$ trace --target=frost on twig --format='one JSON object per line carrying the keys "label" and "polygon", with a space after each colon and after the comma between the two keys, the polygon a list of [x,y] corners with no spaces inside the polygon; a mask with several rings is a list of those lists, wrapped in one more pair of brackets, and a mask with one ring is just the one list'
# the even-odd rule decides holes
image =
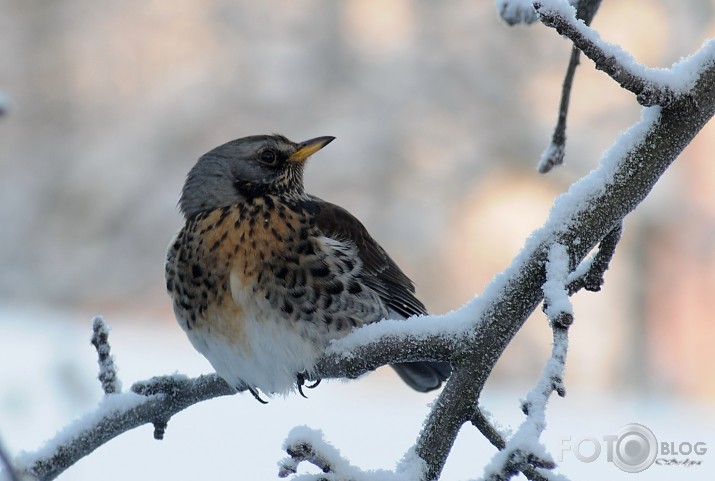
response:
{"label": "frost on twig", "polygon": [[[284,478],[295,474],[294,479],[321,481],[411,481],[423,479],[424,471],[424,463],[411,449],[393,471],[381,470],[363,470],[350,464],[335,447],[324,440],[322,432],[305,426],[299,426],[292,429],[284,443],[283,447],[289,456],[279,462],[279,477]],[[310,475],[296,475],[299,466],[302,462],[306,462],[318,468],[320,474]]]}
{"label": "frost on twig", "polygon": [[558,33],[567,37],[590,59],[594,62],[597,69],[605,72],[623,88],[635,94],[639,103],[644,106],[651,106],[656,105],[667,106],[673,103],[678,97],[675,90],[660,78],[656,78],[654,69],[649,69],[639,64],[628,54],[619,47],[603,42],[595,31],[577,19],[574,9],[564,0],[542,0],[533,2],[540,20],[544,25],[554,28]]}
{"label": "frost on twig", "polygon": [[541,443],[539,439],[546,426],[545,414],[547,402],[553,391],[562,397],[566,395],[563,380],[566,354],[568,346],[567,330],[573,319],[573,313],[566,286],[570,263],[568,250],[563,245],[556,243],[550,246],[545,267],[546,281],[543,286],[545,309],[553,331],[553,342],[552,353],[535,388],[528,394],[521,407],[526,417],[515,433],[505,442],[500,435],[478,411],[471,420],[499,450],[485,470],[485,480],[502,481],[521,473],[533,480],[551,479],[552,475],[547,470],[557,467]]}
{"label": "frost on twig", "polygon": [[[506,443],[504,435],[496,429],[484,414],[480,408],[477,408],[471,420],[472,423],[489,442],[499,450],[505,449]],[[548,481],[550,478],[536,469],[533,463],[523,467],[522,472],[526,478],[532,481]],[[544,465],[547,463],[542,460],[534,460],[535,464]]]}
{"label": "frost on twig", "polygon": [[98,355],[99,373],[98,378],[100,381],[105,395],[113,394],[121,392],[121,382],[118,377],[117,371],[111,351],[111,347],[108,341],[109,329],[102,316],[96,316],[93,320],[93,331],[91,341],[96,350]]}
{"label": "frost on twig", "polygon": [[545,411],[548,400],[552,392],[556,391],[560,396],[564,396],[563,375],[568,344],[567,328],[553,325],[553,331],[554,338],[551,358],[547,362],[537,386],[530,392],[522,403],[522,410],[527,417],[512,436],[507,440],[503,449],[495,455],[485,470],[484,480],[495,481],[507,480],[521,472],[530,479],[546,480],[554,478],[549,471],[557,466],[538,439],[546,427]]}
{"label": "frost on twig", "polygon": [[542,288],[544,295],[543,309],[548,318],[550,323],[554,328],[559,327],[565,328],[571,325],[573,321],[573,309],[569,297],[569,293],[566,284],[569,271],[569,255],[566,247],[557,243],[551,246],[549,250],[547,262],[545,267],[546,271],[546,281]]}
{"label": "frost on twig", "polygon": [[594,256],[581,263],[576,270],[569,275],[567,287],[569,296],[584,288],[589,291],[594,292],[599,292],[604,282],[604,275],[607,270],[621,236],[622,230],[622,222],[619,222],[602,240],[599,244],[598,250]]}
{"label": "frost on twig", "polygon": [[34,452],[26,452],[17,457],[17,470],[39,480],[52,480],[79,460],[118,435],[145,424],[154,422],[158,419],[166,419],[194,404],[216,397],[233,394],[237,392],[217,375],[206,375],[195,378],[188,378],[181,376],[166,376],[132,386],[132,392],[117,393],[111,396],[104,396],[95,410],[84,415],[61,430],[41,448]]}
{"label": "frost on twig", "polygon": [[[301,462],[307,462],[315,466],[324,473],[331,473],[335,475],[333,465],[326,455],[317,452],[312,442],[304,439],[295,439],[284,446],[289,457],[279,463],[279,477],[284,478],[297,473],[297,468]],[[331,446],[323,442],[319,432],[304,428],[303,434],[308,433],[312,436],[318,435],[320,440],[320,447],[323,452],[330,451],[329,457],[339,456],[339,453]]]}
{"label": "frost on twig", "polygon": [[207,375],[192,379],[179,375],[158,377],[134,384],[130,391],[122,394],[108,343],[108,327],[100,316],[93,319],[92,343],[98,351],[100,368],[100,380],[106,394],[95,409],[65,427],[36,451],[21,453],[16,460],[18,472],[39,480],[52,480],[79,460],[118,435],[147,423],[153,423],[155,427],[155,437],[160,439],[168,421],[173,415],[194,404],[216,397],[235,394],[236,390],[217,375]]}
{"label": "frost on twig", "polygon": [[[562,86],[562,91],[557,122],[553,132],[551,142],[542,154],[537,166],[538,173],[547,173],[554,167],[563,163],[565,151],[567,118],[571,92],[576,69],[579,63],[580,54],[580,50],[574,46],[572,50]],[[586,26],[590,25],[601,3],[601,0],[580,0],[576,8],[576,18],[582,20]]]}
{"label": "frost on twig", "polygon": [[509,25],[515,25],[521,23],[531,24],[537,20],[537,16],[531,0],[496,0],[496,4],[497,10],[501,18]]}

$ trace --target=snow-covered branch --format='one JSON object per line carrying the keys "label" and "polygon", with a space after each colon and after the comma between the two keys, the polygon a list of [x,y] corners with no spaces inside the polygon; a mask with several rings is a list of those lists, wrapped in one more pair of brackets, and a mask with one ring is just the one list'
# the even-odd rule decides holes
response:
{"label": "snow-covered branch", "polygon": [[568,252],[565,246],[555,243],[550,248],[548,254],[548,258],[545,269],[546,271],[546,281],[542,288],[544,296],[544,311],[548,318],[552,326],[569,327],[573,321],[573,309],[570,301],[566,283],[569,272],[569,261]]}
{"label": "snow-covered branch", "polygon": [[[504,435],[497,430],[489,421],[480,408],[478,408],[472,417],[471,422],[492,445],[501,451],[505,449],[506,445],[506,441]],[[532,481],[547,481],[552,478],[548,474],[538,471],[535,465],[546,466],[547,463],[542,460],[534,460],[534,463],[523,465],[521,471],[525,477]]]}
{"label": "snow-covered branch", "polygon": [[565,0],[541,0],[533,2],[540,20],[545,25],[554,28],[561,34],[568,38],[590,59],[595,63],[596,68],[605,72],[623,88],[636,94],[638,102],[645,106],[659,105],[664,106],[668,105],[675,101],[679,95],[685,93],[686,89],[679,85],[670,78],[669,71],[662,69],[651,69],[637,63],[631,56],[618,46],[604,42],[596,32],[577,18],[575,9]]}
{"label": "snow-covered branch", "polygon": [[566,286],[570,263],[567,249],[561,244],[555,243],[549,248],[546,266],[546,281],[543,286],[545,310],[553,331],[553,341],[552,354],[544,369],[537,385],[528,395],[521,408],[527,418],[506,442],[478,409],[472,417],[471,422],[500,450],[485,469],[485,479],[492,481],[504,481],[522,472],[529,479],[551,479],[551,474],[547,470],[555,468],[555,464],[544,448],[539,439],[546,426],[545,414],[547,401],[553,391],[562,397],[566,395],[563,383],[563,376],[568,345],[567,329],[573,320],[573,312]]}
{"label": "snow-covered branch", "polygon": [[96,316],[93,320],[93,333],[91,339],[91,343],[96,349],[98,356],[99,371],[98,378],[100,381],[105,395],[115,394],[121,392],[121,383],[117,374],[117,369],[114,363],[114,359],[111,353],[111,348],[108,341],[109,329],[102,316]]}
{"label": "snow-covered branch", "polygon": [[568,295],[570,296],[582,289],[593,292],[599,292],[605,281],[604,275],[607,270],[621,236],[622,230],[622,223],[619,223],[608,233],[600,243],[598,247],[598,251],[591,257],[580,264],[567,278],[568,283],[567,285]]}
{"label": "snow-covered branch", "polygon": [[435,404],[440,407],[431,411],[417,444],[417,452],[428,464],[427,479],[437,479],[456,436],[463,423],[471,419],[483,386],[498,358],[542,298],[541,288],[546,280],[544,267],[549,248],[555,242],[569,247],[570,269],[582,261],[591,249],[619,226],[623,218],[645,198],[659,178],[715,112],[715,66],[712,53],[715,45],[711,42],[694,55],[678,65],[681,85],[693,85],[686,95],[679,96],[666,107],[653,107],[644,109],[642,120],[622,135],[601,161],[599,167],[571,187],[567,193],[558,198],[545,225],[530,236],[524,249],[506,270],[492,281],[478,301],[480,305],[473,320],[475,328],[474,341],[466,352],[460,353],[453,373]]}
{"label": "snow-covered branch", "polygon": [[505,444],[504,448],[499,451],[485,469],[485,479],[491,481],[503,481],[511,478],[521,472],[534,472],[546,479],[550,479],[550,474],[546,470],[553,469],[556,465],[539,440],[540,436],[546,427],[546,420],[545,415],[547,402],[552,392],[556,392],[562,397],[566,394],[563,385],[563,375],[568,344],[567,329],[553,324],[553,331],[554,337],[551,357],[548,361],[536,386],[527,396],[526,400],[521,405],[526,418],[516,431]]}
{"label": "snow-covered branch", "polygon": [[[365,471],[350,464],[335,447],[325,441],[321,431],[311,429],[305,426],[299,426],[292,429],[284,443],[283,449],[287,452],[288,457],[279,462],[279,477],[283,478],[294,475],[293,480],[332,481],[413,481],[422,477],[424,469],[424,463],[412,453],[408,453],[398,465],[396,471]],[[296,475],[299,466],[302,462],[306,462],[318,468],[322,472],[318,474]]]}
{"label": "snow-covered branch", "polygon": [[[565,154],[567,118],[570,101],[570,96],[576,69],[579,64],[580,54],[580,50],[574,46],[571,52],[569,61],[563,81],[557,121],[550,143],[542,154],[537,165],[537,171],[542,174],[551,171],[554,167],[563,163]],[[602,0],[581,0],[577,2],[576,11],[576,17],[584,22],[585,26],[589,26],[600,6]]]}
{"label": "snow-covered branch", "polygon": [[39,480],[52,480],[79,460],[118,435],[142,425],[168,419],[175,414],[192,405],[215,397],[233,394],[237,392],[217,375],[213,374],[191,379],[181,376],[169,376],[157,378],[132,386],[132,392],[114,394],[105,396],[93,412],[89,413],[62,429],[38,451],[20,454],[15,461],[15,466],[18,471]]}

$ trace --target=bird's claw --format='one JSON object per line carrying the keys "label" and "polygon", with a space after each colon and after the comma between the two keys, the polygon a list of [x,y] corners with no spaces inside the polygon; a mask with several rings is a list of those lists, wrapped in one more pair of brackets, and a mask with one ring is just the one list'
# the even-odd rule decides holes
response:
{"label": "bird's claw", "polygon": [[313,389],[319,385],[322,379],[315,380],[313,384],[306,384],[305,375],[301,373],[298,373],[296,383],[298,391],[302,397],[307,398],[303,391],[303,385],[309,389]]}

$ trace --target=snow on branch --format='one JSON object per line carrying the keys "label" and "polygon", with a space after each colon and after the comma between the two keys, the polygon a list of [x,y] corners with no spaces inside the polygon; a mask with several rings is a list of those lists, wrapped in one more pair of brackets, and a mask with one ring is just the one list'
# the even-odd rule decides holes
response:
{"label": "snow on branch", "polygon": [[595,292],[599,292],[605,281],[604,275],[615,252],[616,247],[620,239],[622,231],[622,222],[620,222],[605,236],[598,246],[598,250],[594,256],[581,263],[567,278],[568,283],[567,286],[569,297],[584,287],[587,291]]}
{"label": "snow on branch", "polygon": [[567,37],[589,58],[595,63],[597,69],[604,71],[623,88],[636,94],[638,102],[645,106],[661,105],[666,106],[675,101],[679,95],[686,93],[691,86],[672,73],[669,69],[656,69],[648,68],[636,62],[634,58],[619,46],[603,42],[598,33],[576,18],[576,10],[565,0],[540,0],[533,3],[541,22],[545,25],[556,29],[558,33]]}
{"label": "snow on branch", "polygon": [[566,394],[563,382],[563,376],[568,345],[567,328],[573,321],[573,311],[566,285],[570,264],[569,253],[565,246],[555,242],[549,248],[545,267],[546,279],[542,287],[544,298],[544,310],[552,326],[553,336],[552,354],[544,369],[537,385],[528,395],[522,406],[526,419],[506,442],[497,430],[491,425],[478,408],[470,420],[499,451],[485,469],[484,479],[491,481],[503,481],[522,473],[530,480],[543,480],[554,479],[547,470],[557,467],[541,443],[539,439],[546,426],[545,413],[548,400],[553,391],[563,398]]}
{"label": "snow on branch", "polygon": [[110,354],[111,348],[108,341],[109,329],[102,316],[97,316],[92,320],[93,332],[91,339],[91,343],[95,348],[98,355],[99,373],[98,378],[101,383],[103,391],[107,395],[121,392],[121,382],[117,374],[117,369],[115,365],[113,356]]}
{"label": "snow on branch", "polygon": [[452,375],[435,403],[439,408],[431,411],[416,445],[416,452],[428,464],[426,480],[438,479],[453,443],[464,422],[470,420],[482,389],[500,355],[542,299],[542,287],[546,279],[544,267],[549,247],[556,242],[568,247],[572,264],[580,263],[647,195],[660,177],[715,113],[715,63],[713,59],[714,41],[677,66],[692,72],[687,80],[693,85],[687,96],[678,97],[668,108],[653,107],[644,109],[642,120],[620,136],[601,161],[598,168],[571,186],[568,192],[557,199],[545,225],[530,236],[523,250],[507,269],[493,279],[480,298],[481,307],[474,312],[474,330],[472,346],[459,354]]}
{"label": "snow on branch", "polygon": [[567,277],[569,273],[569,259],[568,252],[565,246],[555,243],[550,248],[548,254],[548,259],[545,267],[546,271],[546,281],[542,288],[544,295],[544,311],[548,318],[552,326],[569,327],[573,321],[573,310],[566,285]]}
{"label": "snow on branch", "polygon": [[[567,118],[571,92],[576,69],[579,64],[580,50],[574,46],[571,51],[569,62],[563,81],[557,121],[550,143],[542,154],[537,166],[537,172],[544,174],[552,170],[555,166],[563,164],[565,153]],[[581,0],[577,2],[576,11],[576,17],[584,22],[586,26],[590,25],[601,4],[601,0]]]}
{"label": "snow on branch", "polygon": [[520,473],[537,475],[542,479],[552,479],[552,475],[547,471],[557,466],[539,439],[546,426],[546,406],[552,392],[557,392],[561,397],[565,396],[565,390],[563,386],[563,375],[568,344],[567,329],[560,326],[553,325],[553,332],[554,338],[551,358],[547,362],[537,386],[528,395],[521,405],[526,418],[515,432],[506,442],[504,448],[499,451],[485,469],[484,480],[495,481],[504,481]]}
{"label": "snow on branch", "polygon": [[[489,442],[499,450],[504,450],[506,446],[505,436],[494,427],[484,414],[481,408],[477,408],[471,420],[471,422]],[[542,472],[537,470],[532,463],[522,467],[521,471],[528,480],[533,481],[548,481],[554,477],[548,472]],[[538,460],[534,464],[547,465],[546,461]]]}
{"label": "snow on branch", "polygon": [[537,15],[531,0],[495,0],[497,10],[501,18],[509,25],[515,25],[521,23],[531,24],[537,20]]}
{"label": "snow on branch", "polygon": [[[377,470],[364,471],[350,464],[335,447],[325,441],[321,431],[311,429],[305,426],[299,426],[292,429],[284,443],[283,448],[287,453],[288,457],[279,462],[279,477],[285,478],[294,474],[293,481],[301,480],[328,481],[413,481],[422,478],[423,465],[422,461],[414,456],[408,456],[400,463],[395,471]],[[302,462],[306,462],[318,468],[322,473],[316,474],[296,475],[299,466]]]}
{"label": "snow on branch", "polygon": [[102,317],[96,317],[93,321],[92,343],[99,353],[100,377],[105,395],[95,410],[82,416],[61,430],[35,452],[22,452],[16,459],[16,470],[39,480],[52,480],[79,460],[118,435],[145,424],[152,423],[155,427],[155,438],[161,439],[167,422],[173,415],[194,404],[216,397],[235,394],[235,390],[216,374],[201,376],[191,379],[180,375],[157,377],[133,384],[131,392],[121,393],[108,342],[108,328]]}

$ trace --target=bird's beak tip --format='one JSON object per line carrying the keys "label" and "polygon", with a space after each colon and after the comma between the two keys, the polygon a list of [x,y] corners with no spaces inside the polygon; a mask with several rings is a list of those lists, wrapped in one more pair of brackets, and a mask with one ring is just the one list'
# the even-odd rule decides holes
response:
{"label": "bird's beak tip", "polygon": [[298,150],[290,156],[289,160],[299,162],[303,162],[316,152],[324,147],[336,138],[333,136],[323,136],[304,141],[299,144]]}

